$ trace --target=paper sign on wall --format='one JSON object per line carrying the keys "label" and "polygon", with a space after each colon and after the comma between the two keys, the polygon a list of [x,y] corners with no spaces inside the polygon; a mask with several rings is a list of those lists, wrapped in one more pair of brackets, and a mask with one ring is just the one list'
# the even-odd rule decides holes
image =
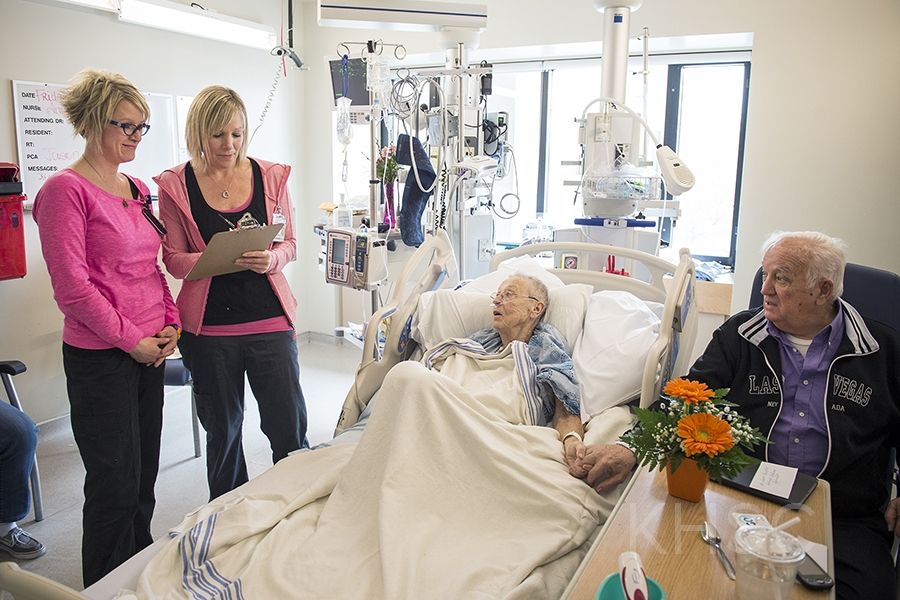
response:
{"label": "paper sign on wall", "polygon": [[[85,141],[76,134],[65,117],[61,102],[61,93],[65,86],[60,84],[20,81],[12,81],[16,127],[18,156],[27,208],[31,206],[39,189],[50,176],[72,164],[82,153]],[[175,103],[172,95],[144,93],[151,112],[149,122],[152,128],[141,141],[134,161],[119,166],[121,171],[139,178],[149,186],[152,195],[156,195],[156,187],[151,177],[176,164],[176,130]]]}
{"label": "paper sign on wall", "polygon": [[84,142],[77,136],[65,118],[60,102],[60,93],[64,86],[29,82],[13,81],[13,89],[19,163],[24,192],[27,196],[26,207],[30,206],[38,190],[49,177],[76,160],[83,150]]}

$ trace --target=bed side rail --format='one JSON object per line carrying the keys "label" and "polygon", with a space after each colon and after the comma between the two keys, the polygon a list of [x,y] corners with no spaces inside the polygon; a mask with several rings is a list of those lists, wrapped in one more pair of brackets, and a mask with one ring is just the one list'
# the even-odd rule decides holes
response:
{"label": "bed side rail", "polygon": [[669,296],[664,307],[659,338],[652,345],[644,366],[640,403],[641,407],[649,407],[658,399],[660,391],[666,380],[684,375],[688,370],[691,351],[696,338],[698,314],[695,295],[695,267],[689,251],[682,248],[678,266],[672,279],[668,282]]}
{"label": "bed side rail", "polygon": [[410,339],[411,323],[421,293],[446,287],[454,287],[458,282],[458,271],[449,238],[445,232],[441,230],[427,239],[410,258],[394,285],[391,296],[383,307],[375,312],[365,326],[362,357],[353,385],[347,395],[335,431],[335,435],[356,423],[362,411],[379,388],[386,374],[395,365],[408,357],[416,344]]}
{"label": "bed side rail", "polygon": [[[0,562],[0,591],[10,592],[17,600],[88,600],[88,597],[73,589],[51,580],[38,574],[21,569],[18,564],[11,562]],[[0,596],[6,596],[0,592]]]}
{"label": "bed side rail", "polygon": [[[499,253],[491,259],[491,270],[494,271],[504,261],[517,256],[538,254],[552,251],[556,257],[562,254],[600,254],[611,255],[638,262],[649,272],[651,280],[650,285],[664,292],[663,278],[667,274],[673,272],[674,265],[668,261],[653,255],[638,250],[601,244],[582,242],[544,242],[526,245]],[[573,270],[553,268],[553,272],[568,272]]]}

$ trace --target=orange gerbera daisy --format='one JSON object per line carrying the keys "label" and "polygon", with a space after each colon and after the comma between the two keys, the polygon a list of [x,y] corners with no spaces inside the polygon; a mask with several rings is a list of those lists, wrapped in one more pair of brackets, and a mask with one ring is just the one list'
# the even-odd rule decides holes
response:
{"label": "orange gerbera daisy", "polygon": [[711,458],[734,447],[734,440],[731,434],[731,426],[721,418],[705,413],[697,413],[683,417],[678,424],[678,435],[682,439],[685,453],[688,457],[698,454],[705,454]]}
{"label": "orange gerbera daisy", "polygon": [[708,387],[705,383],[683,379],[673,379],[668,382],[663,389],[663,393],[671,397],[680,399],[687,404],[698,402],[704,402],[714,397],[715,392]]}

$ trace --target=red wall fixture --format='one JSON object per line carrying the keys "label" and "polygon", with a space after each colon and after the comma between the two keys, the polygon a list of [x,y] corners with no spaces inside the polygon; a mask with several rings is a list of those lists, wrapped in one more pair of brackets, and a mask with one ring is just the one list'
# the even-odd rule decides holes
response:
{"label": "red wall fixture", "polygon": [[26,266],[23,206],[26,198],[22,193],[22,186],[19,180],[19,169],[15,164],[0,162],[0,280],[25,277],[26,273]]}

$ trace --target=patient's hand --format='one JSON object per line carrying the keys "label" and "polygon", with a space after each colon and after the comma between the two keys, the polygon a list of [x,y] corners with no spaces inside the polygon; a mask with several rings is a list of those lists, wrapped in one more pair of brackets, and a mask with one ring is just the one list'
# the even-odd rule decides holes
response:
{"label": "patient's hand", "polygon": [[586,452],[586,447],[582,441],[575,437],[569,437],[564,440],[564,450],[565,460],[570,472],[574,475],[572,469],[584,459]]}
{"label": "patient's hand", "polygon": [[616,487],[626,479],[636,464],[636,459],[632,451],[625,447],[617,444],[603,444],[601,445],[591,445],[586,448],[584,458],[574,465],[570,465],[570,472],[573,476],[585,479],[587,483],[599,493],[604,493]]}

